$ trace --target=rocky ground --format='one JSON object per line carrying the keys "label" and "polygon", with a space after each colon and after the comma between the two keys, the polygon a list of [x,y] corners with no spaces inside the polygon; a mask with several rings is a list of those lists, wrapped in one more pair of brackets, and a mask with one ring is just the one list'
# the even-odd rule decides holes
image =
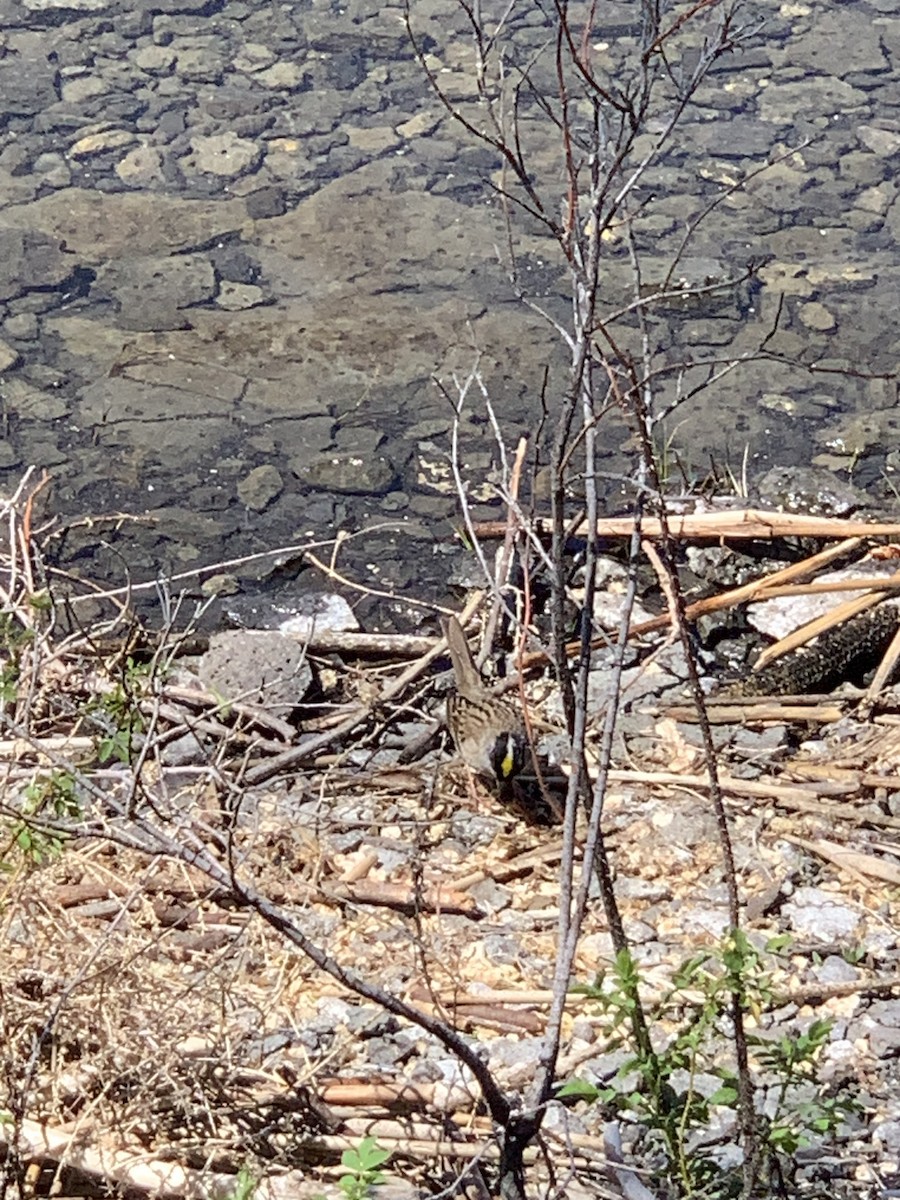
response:
{"label": "rocky ground", "polygon": [[[1,921],[5,1077],[20,1081],[4,1102],[21,1117],[19,1152],[44,1161],[44,1186],[92,1194],[103,1180],[168,1196],[233,1194],[238,1170],[250,1172],[258,1197],[337,1196],[338,1156],[370,1135],[391,1154],[384,1197],[462,1194],[458,1180],[475,1160],[482,1186],[492,1187],[495,1142],[471,1076],[437,1041],[330,978],[189,861],[126,848],[133,838],[153,851],[148,829],[187,848],[201,846],[276,904],[320,953],[413,1006],[442,1016],[476,1047],[511,1096],[527,1087],[540,1056],[556,949],[561,841],[557,828],[531,825],[471,784],[440,748],[412,767],[395,761],[412,732],[401,717],[373,745],[365,722],[333,760],[303,758],[266,787],[239,783],[246,766],[270,761],[281,735],[272,723],[249,735],[240,712],[222,713],[182,667],[163,684],[127,821],[119,808],[135,777],[128,763],[90,764],[99,743],[40,715],[59,701],[41,691],[34,701],[33,741],[19,743],[13,774],[47,781],[32,757],[43,752],[86,764],[71,771],[92,837],[4,850],[9,877]],[[744,926],[762,966],[747,1009],[760,1105],[769,1119],[805,1136],[801,1151],[782,1155],[783,1197],[884,1197],[900,1180],[900,1115],[896,1095],[898,951],[896,935],[897,717],[894,699],[874,727],[843,717],[840,699],[792,719],[776,705],[724,717],[714,730],[739,875]],[[675,974],[692,954],[712,956],[728,921],[721,854],[695,727],[648,692],[623,708],[626,766],[613,771],[603,818],[619,899],[659,1052],[690,1033],[701,984],[675,984]],[[559,1078],[633,1097],[634,1116],[619,1119],[624,1163],[651,1184],[654,1200],[679,1194],[651,1174],[662,1168],[661,1146],[638,1109],[640,1092],[617,1033],[612,941],[596,895],[580,940],[573,981],[599,990],[568,998]],[[611,1164],[612,1101],[552,1104],[542,1151],[529,1156],[532,1195],[606,1197],[623,1195]],[[725,1170],[738,1156],[733,1108],[720,1101],[686,1125],[681,1151],[693,1166],[705,1158]],[[712,1097],[734,1056],[721,1015],[689,1061],[671,1073],[672,1088]],[[821,1042],[794,1080],[765,1062],[766,1046],[797,1047],[823,1021]],[[60,659],[70,709],[91,679],[71,654]],[[649,674],[671,696],[679,693],[679,655],[668,653]],[[545,680],[536,682],[533,717],[554,728]],[[552,1181],[572,1172],[563,1194]]]}
{"label": "rocky ground", "polygon": [[[5,789],[0,805],[0,860],[5,880],[0,918],[0,1145],[6,1186],[28,1182],[42,1195],[102,1194],[107,1186],[140,1197],[340,1197],[340,1158],[373,1137],[386,1153],[384,1199],[496,1193],[496,1136],[470,1069],[410,1016],[440,1017],[474,1051],[513,1102],[526,1092],[540,1060],[557,956],[563,846],[559,825],[514,794],[515,807],[467,777],[439,734],[449,676],[440,646],[427,635],[341,644],[342,630],[216,634],[203,654],[171,632],[159,643],[137,639],[128,624],[66,636],[31,590],[22,552],[7,561],[1,725]],[[885,691],[869,716],[847,682],[832,694],[785,699],[720,688],[707,702],[740,893],[746,1013],[758,1110],[779,1151],[765,1169],[763,1195],[882,1200],[900,1185],[900,1124],[895,1065],[900,1022],[896,836],[900,806],[897,692]],[[721,941],[729,920],[722,845],[682,648],[638,605],[633,627],[657,624],[628,645],[620,688],[611,687],[612,653],[600,649],[589,684],[587,748],[594,769],[610,704],[618,713],[602,820],[615,890],[670,1099],[652,1104],[634,1066],[607,915],[594,887],[570,978],[557,1079],[581,1092],[550,1104],[543,1139],[528,1152],[529,1195],[667,1200],[687,1193],[725,1200],[740,1155],[733,1103],[720,1089],[735,1064]],[[560,796],[570,756],[554,678],[536,665],[523,685],[535,739]],[[785,616],[810,620],[823,592],[754,604],[753,623],[783,637]],[[595,617],[615,628],[622,602],[623,567],[603,560]],[[730,546],[689,550],[692,569],[742,574],[751,559]],[[891,547],[853,545],[857,571],[881,584],[893,574]],[[728,642],[727,611],[718,607],[696,622],[710,641]],[[342,620],[348,606],[323,597],[315,616]],[[703,685],[712,688],[713,650],[697,649]],[[4,516],[24,537],[27,502]]]}
{"label": "rocky ground", "polygon": [[[2,5],[0,179],[0,360],[4,419],[0,466],[12,479],[29,464],[54,472],[54,508],[68,516],[131,513],[137,520],[70,530],[59,553],[119,578],[123,558],[137,579],[297,542],[297,535],[382,525],[346,551],[353,568],[394,588],[444,593],[449,563],[439,544],[457,513],[446,461],[450,407],[431,379],[471,368],[476,349],[508,443],[536,427],[545,365],[553,395],[567,358],[546,323],[516,301],[495,249],[506,241],[500,213],[483,181],[497,172],[496,156],[465,136],[429,90],[406,34],[402,8],[353,0],[344,7],[199,0],[9,0]],[[707,473],[710,457],[738,473],[746,449],[751,485],[769,465],[819,465],[886,499],[894,469],[898,206],[893,165],[900,147],[896,98],[900,21],[894,2],[822,6],[755,1],[743,7],[748,41],[718,65],[647,186],[655,194],[635,226],[648,284],[663,270],[691,218],[718,196],[720,203],[695,233],[679,270],[688,284],[736,276],[750,260],[763,263],[755,286],[654,317],[658,358],[741,355],[756,346],[782,306],[771,357],[728,376],[677,415],[663,436],[690,478]],[[466,16],[454,0],[415,0],[410,17],[430,69],[456,105],[473,98],[472,50]],[[559,315],[570,287],[554,246],[525,222],[515,227],[521,286]],[[540,8],[515,6],[507,24],[511,61],[534,59],[535,82],[552,85],[551,64],[539,55],[549,28]],[[486,483],[496,456],[478,402],[463,415],[462,454],[474,495],[492,496]],[[593,53],[613,79],[633,49],[637,6],[624,3],[602,19]],[[535,175],[551,197],[559,184],[559,150],[552,130],[527,108],[521,130]],[[604,467],[613,479],[632,470],[623,427],[610,416],[603,441]],[[626,247],[611,246],[603,300],[608,312],[627,296]],[[379,615],[402,625],[410,617],[400,600]],[[241,573],[249,591],[266,572],[256,564]],[[784,357],[820,366],[817,374],[786,368]]]}

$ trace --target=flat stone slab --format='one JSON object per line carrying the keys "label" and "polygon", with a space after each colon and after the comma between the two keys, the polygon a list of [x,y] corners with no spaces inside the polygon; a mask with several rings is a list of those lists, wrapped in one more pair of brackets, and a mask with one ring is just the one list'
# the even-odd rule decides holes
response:
{"label": "flat stone slab", "polygon": [[66,188],[27,204],[17,205],[0,210],[0,221],[9,226],[42,231],[48,237],[65,242],[67,250],[83,263],[101,263],[106,260],[139,254],[168,254],[189,249],[239,229],[246,217],[246,208],[241,200],[210,201],[176,198],[155,194],[105,193],[76,188]]}

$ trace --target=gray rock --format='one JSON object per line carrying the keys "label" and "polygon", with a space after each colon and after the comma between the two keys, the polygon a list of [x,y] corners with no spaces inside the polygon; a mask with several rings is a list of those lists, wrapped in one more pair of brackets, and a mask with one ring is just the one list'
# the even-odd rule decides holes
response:
{"label": "gray rock", "polygon": [[238,496],[244,505],[256,512],[262,512],[282,492],[284,485],[281,475],[275,467],[270,464],[264,464],[253,469],[237,486]]}
{"label": "gray rock", "polygon": [[131,131],[118,129],[108,129],[83,135],[69,147],[69,155],[73,160],[88,159],[129,146],[136,140],[135,135]]}
{"label": "gray rock", "polygon": [[684,905],[679,909],[678,916],[679,924],[692,942],[698,934],[706,934],[715,940],[725,936],[728,928],[728,915],[724,905],[718,908],[713,908],[708,905],[702,906]]}
{"label": "gray rock", "polygon": [[857,136],[866,149],[880,157],[889,158],[895,156],[900,150],[900,133],[894,130],[880,128],[876,126],[860,125],[856,131]]}
{"label": "gray rock", "polygon": [[[58,239],[35,231],[4,227],[0,227],[0,300],[8,300],[22,294],[31,288],[56,286],[68,277],[75,265],[71,255],[64,252]],[[3,214],[4,218],[9,214],[7,209]]]}
{"label": "gray rock", "polygon": [[0,438],[0,469],[10,469],[19,466],[22,460],[20,455],[13,445],[5,439]]}
{"label": "gray rock", "polygon": [[173,46],[176,52],[175,69],[182,78],[193,82],[220,83],[225,66],[225,58],[216,39],[208,38],[195,38],[193,39],[181,39]]}
{"label": "gray rock", "polygon": [[[171,455],[170,462],[183,472],[187,464],[194,465],[196,452],[194,448],[201,439],[214,446],[234,433],[229,420],[216,414],[217,404],[200,394],[173,387],[151,386],[126,378],[100,379],[80,391],[76,407],[79,421],[89,426],[102,426],[104,447],[136,445],[146,448],[151,445],[157,455]],[[193,429],[188,423],[194,421]]]}
{"label": "gray rock", "polygon": [[268,218],[282,215],[286,209],[285,197],[283,189],[273,184],[259,189],[246,195],[245,200],[248,218],[255,219]]}
{"label": "gray rock", "polygon": [[363,48],[342,50],[332,54],[326,61],[325,72],[329,85],[340,91],[352,90],[364,81],[366,74],[366,63]]}
{"label": "gray rock", "polygon": [[852,5],[839,5],[818,11],[812,29],[805,35],[792,40],[786,54],[791,68],[803,68],[812,73],[841,79],[853,72],[876,73],[886,71],[889,67],[875,22],[859,20],[858,14]]}
{"label": "gray rock", "polygon": [[352,453],[330,453],[305,463],[295,458],[291,463],[291,469],[303,485],[329,491],[350,494],[381,495],[391,490],[398,481],[397,470],[383,454],[362,458]]}
{"label": "gray rock", "polygon": [[8,317],[3,324],[4,332],[13,339],[27,341],[34,340],[39,334],[40,324],[36,314],[24,312]]}
{"label": "gray rock", "polygon": [[719,1076],[699,1071],[694,1072],[683,1069],[676,1069],[670,1076],[668,1081],[678,1094],[684,1094],[691,1092],[695,1092],[707,1099],[720,1089],[722,1085],[722,1080]]}
{"label": "gray rock", "polygon": [[818,302],[811,302],[799,306],[797,315],[802,324],[813,331],[822,332],[830,332],[836,328],[836,319],[827,307]]}
{"label": "gray rock", "polygon": [[799,117],[814,118],[824,113],[865,111],[866,97],[864,93],[845,83],[842,79],[824,76],[816,79],[804,79],[798,82],[777,83],[761,91],[759,95],[759,112],[762,120],[795,128]]}
{"label": "gray rock", "polygon": [[517,1073],[534,1069],[538,1063],[543,1046],[543,1039],[534,1037],[511,1038],[507,1037],[492,1038],[489,1044],[491,1066],[508,1069],[515,1068]]}
{"label": "gray rock", "polygon": [[883,1120],[875,1126],[872,1133],[873,1141],[893,1158],[900,1154],[900,1119]]}
{"label": "gray rock", "polygon": [[237,245],[225,245],[214,247],[209,253],[209,257],[220,279],[246,284],[254,284],[260,276],[260,268],[258,260],[242,244]]}
{"label": "gray rock", "polygon": [[386,1037],[376,1037],[366,1040],[366,1051],[369,1061],[383,1067],[395,1067],[403,1063],[414,1050],[415,1042],[413,1035],[404,1033],[400,1033],[394,1036]]}
{"label": "gray rock", "polygon": [[592,1022],[585,1017],[580,1017],[576,1016],[572,1021],[571,1030],[571,1036],[573,1040],[581,1041],[587,1045],[593,1045],[597,1040],[598,1033]]}
{"label": "gray rock", "polygon": [[0,63],[0,93],[3,99],[3,111],[8,116],[30,116],[40,112],[58,100],[59,77],[57,67],[48,60],[47,52],[39,50],[33,43],[24,53],[8,55]]}
{"label": "gray rock", "polygon": [[0,339],[0,373],[10,369],[18,364],[20,357],[19,352]]}
{"label": "gray rock", "polygon": [[870,1052],[876,1060],[896,1057],[900,1049],[900,1029],[887,1026],[876,1026],[869,1031],[868,1038]]}
{"label": "gray rock", "polygon": [[206,578],[201,585],[201,593],[205,596],[232,596],[240,593],[241,587],[239,580],[235,576],[225,573],[219,573]]}
{"label": "gray rock", "polygon": [[139,257],[112,262],[98,272],[95,287],[97,295],[113,298],[119,304],[120,326],[131,329],[154,330],[183,327],[185,322],[180,310],[211,299],[216,294],[217,284],[212,266],[207,258],[195,255],[180,255],[161,260],[155,257]]}
{"label": "gray rock", "polygon": [[[149,7],[151,12],[155,14],[195,14],[202,15],[210,9],[209,0],[153,0]],[[196,19],[190,21],[193,29],[196,25]]]}
{"label": "gray rock", "polygon": [[827,984],[844,983],[853,982],[861,977],[857,968],[838,955],[828,955],[820,965],[814,967],[814,972],[820,983]]}
{"label": "gray rock", "polygon": [[[52,243],[58,255],[60,242],[66,245],[68,273],[76,265],[95,264],[116,258],[182,251],[238,230],[245,217],[244,204],[238,200],[200,201],[165,196],[127,193],[110,194],[77,188],[66,188],[32,202],[7,207],[2,213],[3,224],[27,231],[24,238],[44,235],[41,244]],[[51,258],[50,265],[55,267],[58,274],[60,264]],[[5,262],[6,254],[0,252],[0,264]],[[0,266],[0,280],[5,272]]]}
{"label": "gray rock", "polygon": [[260,71],[255,75],[254,79],[268,89],[281,93],[294,91],[307,85],[307,74],[299,64],[292,62],[282,61]]}
{"label": "gray rock", "polygon": [[491,915],[498,913],[509,907],[512,902],[512,894],[510,890],[490,879],[486,879],[470,888],[469,891],[481,909]]}
{"label": "gray rock", "polygon": [[235,178],[243,174],[254,171],[262,160],[263,149],[254,142],[230,132],[219,135],[196,136],[191,139],[192,154],[180,162],[185,172],[202,172],[225,178]]}
{"label": "gray rock", "polygon": [[793,897],[784,905],[783,912],[797,936],[807,938],[815,942],[849,942],[857,935],[861,922],[861,914],[853,908],[837,901],[834,895],[818,888],[803,887],[797,889]]}
{"label": "gray rock", "polygon": [[189,732],[165,744],[162,749],[160,757],[164,765],[171,767],[187,765],[206,761],[207,753],[200,739],[193,732]]}
{"label": "gray rock", "polygon": [[196,362],[186,361],[168,351],[163,340],[159,346],[159,353],[148,361],[137,361],[128,363],[121,372],[122,379],[171,388],[191,393],[207,400],[229,406],[239,400],[246,385],[244,378],[225,368],[205,362],[201,369]]}
{"label": "gray rock", "polygon": [[261,288],[255,285],[225,280],[220,283],[216,304],[227,311],[237,312],[255,307],[265,302],[265,294]]}
{"label": "gray rock", "polygon": [[[817,594],[775,597],[748,605],[747,616],[749,624],[760,632],[775,639],[783,638],[809,622],[822,616],[835,606],[835,593],[822,592]],[[892,565],[888,563],[873,564],[864,571],[852,568],[822,572],[816,578],[821,583],[846,583],[864,573],[867,577],[880,574],[892,575]],[[863,591],[841,591],[840,596],[842,601],[849,601],[862,595]]]}
{"label": "gray rock", "polygon": [[3,382],[3,400],[7,410],[14,413],[21,419],[43,422],[54,421],[66,416],[70,410],[71,401],[59,391],[46,391],[38,388],[18,374]]}
{"label": "gray rock", "polygon": [[232,67],[238,71],[253,73],[264,69],[276,61],[276,54],[265,45],[252,42],[247,42],[242,45],[232,61]]}
{"label": "gray rock", "polygon": [[62,12],[71,11],[81,13],[90,14],[107,11],[117,6],[118,0],[22,0],[23,7],[31,13]]}
{"label": "gray rock", "polygon": [[760,501],[767,506],[780,507],[791,512],[800,512],[833,516],[845,516],[866,505],[868,498],[864,492],[841,479],[834,473],[822,467],[775,467],[766,472],[759,480],[757,486]]}
{"label": "gray rock", "polygon": [[330,629],[338,631],[359,629],[359,623],[353,611],[343,597],[334,594],[314,592],[287,598],[249,596],[237,598],[226,605],[226,615],[234,624],[244,628],[276,630],[302,644],[314,630]]}
{"label": "gray rock", "polygon": [[312,672],[306,661],[302,648],[296,641],[274,632],[225,631],[211,637],[209,648],[198,663],[198,675],[207,687],[227,700],[257,705],[285,716],[299,704],[311,684]]}
{"label": "gray rock", "polygon": [[[297,450],[315,452],[315,447],[331,445],[335,420],[327,415],[327,411],[317,396],[298,389],[296,380],[291,378],[273,379],[251,377],[246,389],[241,408],[243,418],[251,424],[268,423],[280,417],[291,418],[291,430],[296,432],[299,439]],[[295,448],[288,444],[287,449]]]}
{"label": "gray rock", "polygon": [[365,426],[349,425],[337,427],[334,437],[334,445],[336,450],[361,456],[374,454],[387,438],[383,429]]}
{"label": "gray rock", "polygon": [[115,174],[128,186],[149,188],[158,185],[162,177],[163,157],[159,150],[149,145],[140,145],[129,152],[115,166]]}
{"label": "gray rock", "polygon": [[298,597],[289,606],[283,599],[271,610],[279,614],[278,630],[301,640],[311,636],[313,630],[354,631],[359,629],[359,621],[347,601],[341,595],[328,593],[309,593]]}
{"label": "gray rock", "polygon": [[150,44],[141,47],[129,55],[132,62],[143,71],[156,75],[167,74],[175,67],[176,55],[172,47],[154,45]]}
{"label": "gray rock", "polygon": [[68,187],[71,182],[72,175],[64,156],[56,152],[47,152],[37,156],[32,167],[35,174],[40,176],[43,184],[56,188]]}

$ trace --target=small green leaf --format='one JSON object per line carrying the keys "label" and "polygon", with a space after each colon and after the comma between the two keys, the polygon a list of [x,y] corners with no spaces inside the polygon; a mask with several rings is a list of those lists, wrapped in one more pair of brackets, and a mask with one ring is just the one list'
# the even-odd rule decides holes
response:
{"label": "small green leaf", "polygon": [[585,1080],[578,1078],[573,1078],[561,1086],[556,1093],[557,1098],[568,1097],[575,1097],[582,1098],[594,1103],[602,1094],[596,1086]]}

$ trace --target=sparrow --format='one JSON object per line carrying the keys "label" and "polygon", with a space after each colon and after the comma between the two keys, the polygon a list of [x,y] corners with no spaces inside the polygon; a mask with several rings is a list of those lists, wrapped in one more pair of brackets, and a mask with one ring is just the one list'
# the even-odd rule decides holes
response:
{"label": "sparrow", "polygon": [[475,665],[463,630],[455,616],[442,620],[442,628],[447,641],[457,687],[447,698],[447,724],[459,755],[473,772],[501,786],[508,783],[522,771],[526,761],[527,737],[523,718],[517,707],[505,700],[494,696],[487,690]]}

